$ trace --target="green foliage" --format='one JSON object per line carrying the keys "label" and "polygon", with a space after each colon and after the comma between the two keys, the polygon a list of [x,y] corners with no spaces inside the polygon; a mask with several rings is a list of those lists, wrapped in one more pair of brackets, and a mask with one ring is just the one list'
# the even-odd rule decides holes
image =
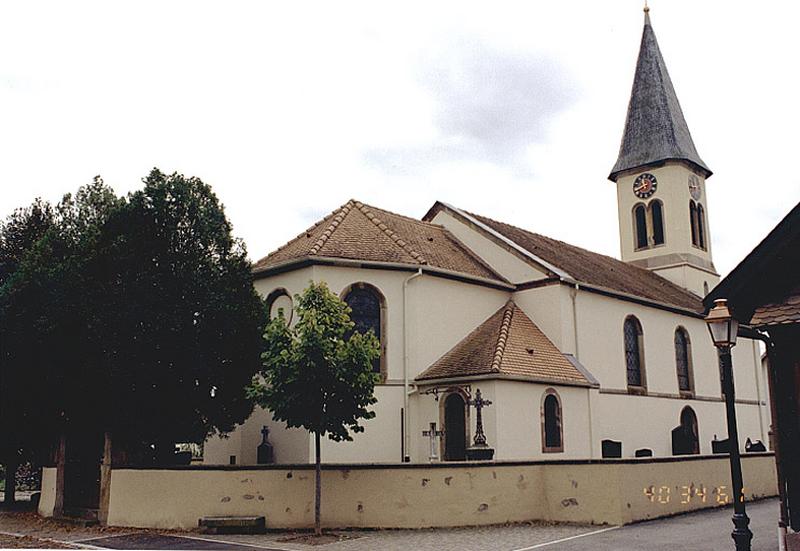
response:
{"label": "green foliage", "polygon": [[283,421],[290,427],[301,427],[335,441],[352,440],[350,432],[363,432],[360,419],[372,419],[375,414],[367,408],[376,402],[373,393],[377,377],[372,370],[372,361],[380,355],[379,341],[371,331],[366,334],[354,332],[348,337],[354,326],[349,316],[350,308],[329,290],[325,283],[313,283],[300,295],[296,296],[298,322],[290,329],[281,316],[271,321],[265,333],[266,349],[262,356],[264,382],[254,381],[251,391],[261,405],[269,409],[276,420]]}
{"label": "green foliage", "polygon": [[263,303],[254,289],[244,246],[232,237],[230,225],[212,189],[198,179],[153,170],[144,181],[144,188],[122,199],[99,178],[63,199],[53,210],[41,202],[14,214],[0,229],[0,383],[0,435],[17,435],[11,446],[20,449],[21,439],[34,435],[50,443],[64,429],[86,432],[112,431],[116,443],[126,442],[134,449],[154,443],[171,455],[174,441],[201,442],[211,431],[229,431],[248,417],[253,405],[245,391],[260,364],[266,315]]}

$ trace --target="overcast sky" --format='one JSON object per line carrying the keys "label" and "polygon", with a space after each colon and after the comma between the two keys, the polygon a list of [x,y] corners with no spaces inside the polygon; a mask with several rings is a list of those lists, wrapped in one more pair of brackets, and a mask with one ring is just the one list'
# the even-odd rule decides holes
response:
{"label": "overcast sky", "polygon": [[[619,256],[615,188],[606,178],[618,152],[642,28],[641,0],[545,2],[110,2],[0,2],[0,216],[40,196],[53,202],[99,174],[121,194],[136,189],[152,167],[197,176],[213,186],[253,260],[262,257],[350,198],[420,218],[436,199],[600,252]],[[650,0],[653,26],[700,156],[714,172],[707,189],[714,261],[722,275],[734,267],[800,199],[800,176],[795,169],[800,124],[798,2]]]}

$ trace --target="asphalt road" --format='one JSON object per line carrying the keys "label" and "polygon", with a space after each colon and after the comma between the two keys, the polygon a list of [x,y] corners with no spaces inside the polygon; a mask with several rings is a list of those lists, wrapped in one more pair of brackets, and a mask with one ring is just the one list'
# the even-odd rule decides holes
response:
{"label": "asphalt road", "polygon": [[[665,551],[681,550],[686,551],[733,550],[735,546],[730,534],[733,528],[731,521],[732,507],[681,515],[669,518],[629,525],[542,547],[535,547],[530,550],[542,548],[563,551],[626,551],[630,550]],[[753,534],[752,551],[778,551],[777,533],[778,501],[773,499],[748,504],[747,512],[751,520],[750,527]]]}

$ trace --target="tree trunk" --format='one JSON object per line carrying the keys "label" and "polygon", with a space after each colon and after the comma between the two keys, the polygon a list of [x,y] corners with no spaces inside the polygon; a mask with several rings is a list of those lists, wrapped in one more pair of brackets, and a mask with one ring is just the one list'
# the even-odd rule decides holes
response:
{"label": "tree trunk", "polygon": [[15,504],[15,498],[16,482],[15,477],[18,465],[16,459],[11,455],[5,465],[6,470],[5,475],[4,503],[9,506]]}
{"label": "tree trunk", "polygon": [[53,511],[53,516],[57,517],[62,517],[64,512],[65,475],[66,453],[66,434],[62,431],[59,436],[59,442],[56,454],[56,478],[55,501]]}
{"label": "tree trunk", "polygon": [[321,527],[320,513],[321,509],[321,473],[320,450],[320,436],[319,432],[315,432],[315,514],[315,535],[320,536],[322,532]]}
{"label": "tree trunk", "polygon": [[107,526],[110,500],[112,461],[112,437],[110,432],[106,431],[104,434],[104,450],[103,457],[100,469],[100,490],[98,519],[101,525]]}

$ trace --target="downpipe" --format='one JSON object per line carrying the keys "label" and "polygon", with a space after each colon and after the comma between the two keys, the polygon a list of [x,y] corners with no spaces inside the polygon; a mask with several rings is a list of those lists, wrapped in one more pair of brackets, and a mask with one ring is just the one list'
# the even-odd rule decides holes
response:
{"label": "downpipe", "polygon": [[404,454],[402,460],[404,462],[410,462],[409,413],[409,368],[408,321],[408,284],[413,280],[424,275],[421,267],[416,273],[406,278],[403,283],[403,384],[404,393],[403,398],[404,407],[403,410],[403,444]]}

